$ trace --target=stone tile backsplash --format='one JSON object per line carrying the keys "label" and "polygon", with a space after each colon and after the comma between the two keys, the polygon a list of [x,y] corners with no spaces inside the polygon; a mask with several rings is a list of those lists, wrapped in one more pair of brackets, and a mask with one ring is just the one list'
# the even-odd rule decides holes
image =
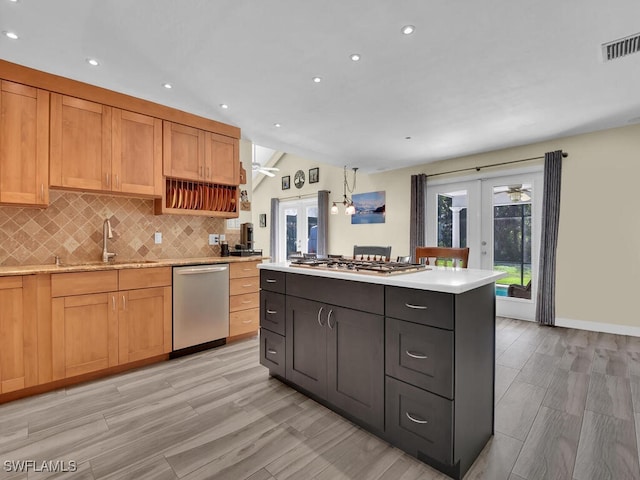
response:
{"label": "stone tile backsplash", "polygon": [[[200,216],[178,215],[153,215],[153,200],[73,192],[50,191],[50,206],[46,209],[0,206],[0,266],[33,265],[53,263],[55,255],[59,256],[62,262],[71,263],[102,260],[102,231],[104,218],[110,218],[114,238],[109,240],[109,251],[117,253],[117,260],[147,260],[215,256],[220,254],[220,246],[208,246],[209,233],[224,233],[230,246],[239,242],[239,230],[226,230],[225,219]],[[162,232],[162,244],[155,245],[154,232]]]}

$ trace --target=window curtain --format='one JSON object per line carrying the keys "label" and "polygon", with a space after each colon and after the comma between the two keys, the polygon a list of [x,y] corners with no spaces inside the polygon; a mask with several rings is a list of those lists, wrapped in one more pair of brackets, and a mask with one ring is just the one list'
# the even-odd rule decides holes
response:
{"label": "window curtain", "polygon": [[319,190],[317,200],[318,209],[317,232],[317,256],[323,256],[327,255],[328,245],[328,235],[329,213],[329,197],[330,191],[326,190]]}
{"label": "window curtain", "polygon": [[561,174],[562,160],[562,150],[545,153],[544,170],[544,178],[540,256],[539,255],[538,288],[536,310],[536,321],[543,325],[555,326],[555,291],[556,269],[556,254],[558,235],[560,208]]}
{"label": "window curtain", "polygon": [[270,228],[270,257],[272,262],[276,262],[278,254],[279,248],[278,238],[279,218],[279,206],[280,200],[277,198],[271,198],[271,209],[270,213],[271,217]]}
{"label": "window curtain", "polygon": [[426,230],[425,224],[426,220],[426,188],[427,174],[411,175],[410,233],[410,254],[412,262],[416,262],[415,253],[417,246],[425,246]]}

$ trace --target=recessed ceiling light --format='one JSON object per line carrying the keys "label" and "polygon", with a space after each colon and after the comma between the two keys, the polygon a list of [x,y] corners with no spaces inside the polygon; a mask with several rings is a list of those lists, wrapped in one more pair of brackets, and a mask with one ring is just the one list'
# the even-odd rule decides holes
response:
{"label": "recessed ceiling light", "polygon": [[409,140],[413,137],[410,136],[407,136],[406,135],[405,140]]}
{"label": "recessed ceiling light", "polygon": [[415,30],[415,27],[412,25],[406,25],[402,27],[401,32],[406,35],[412,34]]}
{"label": "recessed ceiling light", "polygon": [[350,59],[355,62],[359,61],[361,58],[360,54],[355,54],[355,53],[350,56]]}
{"label": "recessed ceiling light", "polygon": [[17,34],[13,32],[8,31],[4,31],[3,34],[7,37],[13,40],[17,40],[19,38]]}
{"label": "recessed ceiling light", "polygon": [[17,3],[19,1],[17,0],[9,0],[13,3]]}
{"label": "recessed ceiling light", "polygon": [[321,77],[316,77],[318,76],[312,78],[313,82],[318,83],[320,83],[322,81]]}
{"label": "recessed ceiling light", "polygon": [[173,86],[169,83],[164,83],[163,86],[164,88],[169,89],[173,88]]}
{"label": "recessed ceiling light", "polygon": [[274,127],[279,128],[281,127],[281,124],[279,123],[274,123],[274,125],[273,123]]}
{"label": "recessed ceiling light", "polygon": [[88,63],[93,66],[98,66],[99,64],[99,63],[96,59],[90,58],[88,58],[86,59],[87,63]]}
{"label": "recessed ceiling light", "polygon": [[230,107],[226,104],[222,103],[221,105],[220,103],[220,108],[224,109],[228,109]]}

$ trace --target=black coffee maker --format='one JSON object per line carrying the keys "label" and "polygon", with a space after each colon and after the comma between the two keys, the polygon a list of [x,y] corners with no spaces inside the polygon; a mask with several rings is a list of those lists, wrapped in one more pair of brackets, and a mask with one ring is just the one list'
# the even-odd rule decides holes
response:
{"label": "black coffee maker", "polygon": [[241,248],[248,250],[253,250],[254,244],[254,240],[253,223],[242,223],[240,226],[240,232],[241,236],[240,240]]}

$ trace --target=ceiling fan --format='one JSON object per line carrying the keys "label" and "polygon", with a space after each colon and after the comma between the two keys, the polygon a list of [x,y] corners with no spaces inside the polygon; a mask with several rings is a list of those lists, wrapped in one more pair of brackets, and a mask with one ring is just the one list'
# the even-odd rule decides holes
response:
{"label": "ceiling fan", "polygon": [[261,173],[270,177],[274,177],[276,175],[271,171],[279,171],[279,168],[273,167],[263,167],[260,163],[256,162],[252,162],[252,171],[255,172]]}
{"label": "ceiling fan", "polygon": [[506,193],[509,197],[512,202],[527,202],[531,200],[531,196],[530,195],[531,189],[529,185],[516,184],[502,187],[498,187],[494,189],[494,193]]}

